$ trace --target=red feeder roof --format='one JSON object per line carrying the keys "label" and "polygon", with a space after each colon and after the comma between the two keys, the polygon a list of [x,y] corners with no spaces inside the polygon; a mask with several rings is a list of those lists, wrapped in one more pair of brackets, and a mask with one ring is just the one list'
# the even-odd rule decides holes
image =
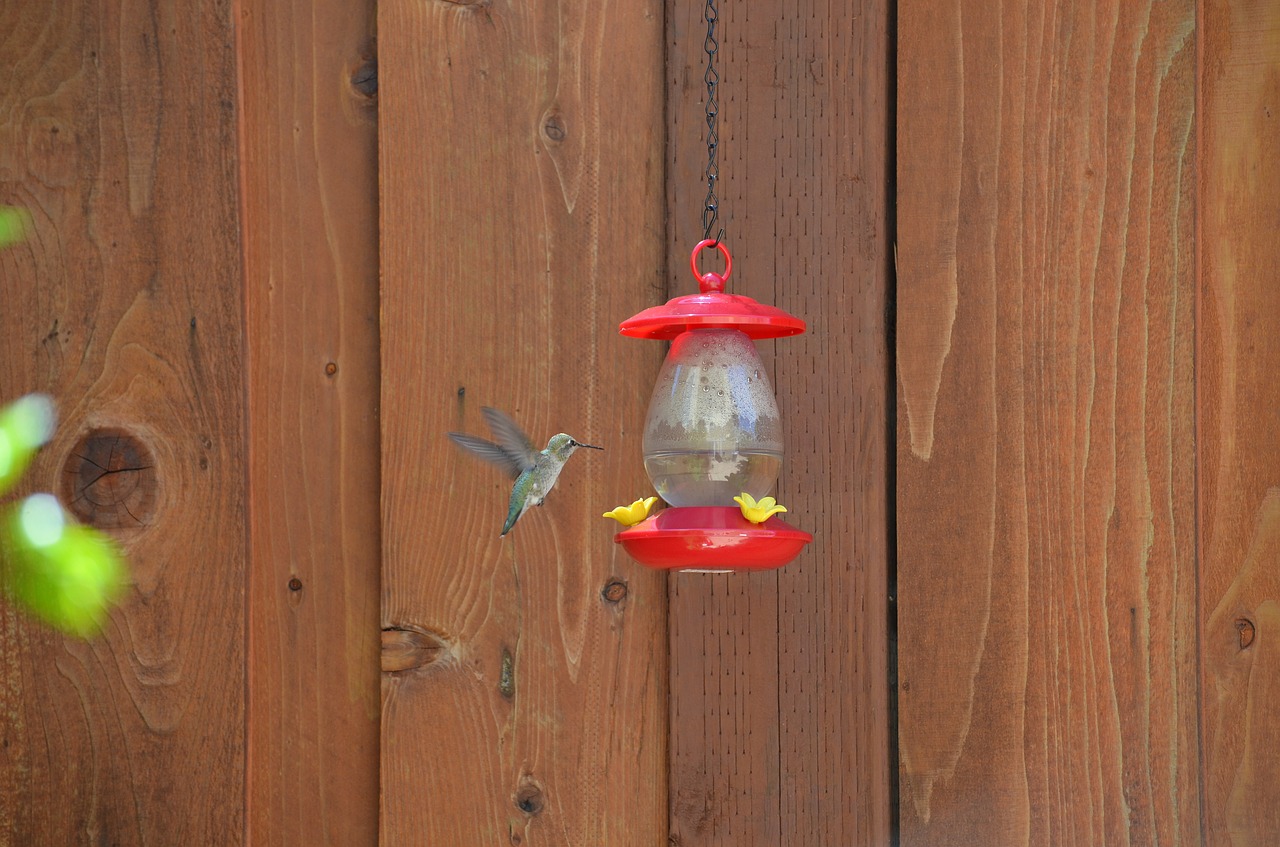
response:
{"label": "red feeder roof", "polygon": [[[669,340],[691,329],[730,328],[740,330],[753,339],[784,337],[803,333],[807,327],[803,320],[775,307],[761,303],[749,297],[722,293],[724,285],[731,273],[732,263],[728,250],[723,244],[705,239],[695,247],[691,256],[691,269],[700,282],[701,293],[673,298],[663,305],[649,308],[629,318],[620,325],[620,333],[629,337]],[[700,274],[697,267],[697,254],[707,246],[716,246],[724,256],[726,265],[724,275],[711,272]]]}

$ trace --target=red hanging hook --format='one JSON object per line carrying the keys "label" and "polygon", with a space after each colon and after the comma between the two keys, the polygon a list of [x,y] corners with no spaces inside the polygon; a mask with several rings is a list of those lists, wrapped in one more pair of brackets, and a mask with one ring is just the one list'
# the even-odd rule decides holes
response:
{"label": "red hanging hook", "polygon": [[[691,254],[690,265],[694,275],[700,282],[700,286],[702,294],[723,292],[726,282],[732,271],[732,261],[729,251],[722,242],[714,239],[705,239],[697,244]],[[722,275],[711,271],[704,274],[699,271],[698,264],[698,254],[707,247],[713,247],[719,250],[725,261],[725,269]]]}

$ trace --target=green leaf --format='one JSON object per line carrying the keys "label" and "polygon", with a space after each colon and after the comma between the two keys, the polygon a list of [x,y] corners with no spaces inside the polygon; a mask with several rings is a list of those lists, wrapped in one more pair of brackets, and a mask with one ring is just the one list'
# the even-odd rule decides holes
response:
{"label": "green leaf", "polygon": [[119,595],[124,583],[125,573],[121,557],[111,540],[98,531],[72,522],[52,494],[37,494],[29,497],[11,511],[4,525],[2,544],[4,549],[3,582],[12,597],[50,625],[77,636],[86,637],[98,632],[110,606]]}
{"label": "green leaf", "polygon": [[38,448],[47,442],[53,433],[55,417],[53,402],[48,396],[40,394],[29,394],[0,410],[0,495],[12,487],[26,470]]}
{"label": "green leaf", "polygon": [[18,207],[0,206],[0,249],[23,241],[32,227],[30,214],[24,209]]}

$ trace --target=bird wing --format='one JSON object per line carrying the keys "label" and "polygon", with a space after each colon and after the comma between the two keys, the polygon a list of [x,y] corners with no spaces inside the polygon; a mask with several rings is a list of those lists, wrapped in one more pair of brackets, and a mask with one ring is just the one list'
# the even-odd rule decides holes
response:
{"label": "bird wing", "polygon": [[523,430],[510,418],[499,410],[489,407],[482,407],[481,411],[500,448],[505,452],[522,472],[533,467],[538,457],[539,453]]}
{"label": "bird wing", "polygon": [[461,433],[449,432],[448,437],[455,443],[473,455],[502,468],[504,472],[513,478],[517,478],[522,471],[519,466],[503,448],[496,444],[481,438]]}
{"label": "bird wing", "polygon": [[521,429],[502,412],[488,407],[482,407],[482,412],[498,443],[462,433],[448,432],[449,438],[468,452],[499,467],[513,479],[533,466],[538,454]]}

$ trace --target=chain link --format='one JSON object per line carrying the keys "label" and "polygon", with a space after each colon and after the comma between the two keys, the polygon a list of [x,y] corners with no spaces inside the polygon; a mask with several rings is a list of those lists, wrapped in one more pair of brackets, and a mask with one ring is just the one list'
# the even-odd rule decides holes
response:
{"label": "chain link", "polygon": [[[707,193],[702,214],[703,240],[709,240],[719,215],[719,202],[716,191],[719,175],[717,158],[719,145],[718,124],[718,95],[719,76],[714,63],[719,49],[715,31],[719,18],[715,0],[707,0],[704,15],[708,30],[703,45],[707,56],[707,63],[704,79],[707,89],[706,109],[707,141],[708,161],[706,171]],[[715,240],[718,245],[725,231],[721,228]]]}

